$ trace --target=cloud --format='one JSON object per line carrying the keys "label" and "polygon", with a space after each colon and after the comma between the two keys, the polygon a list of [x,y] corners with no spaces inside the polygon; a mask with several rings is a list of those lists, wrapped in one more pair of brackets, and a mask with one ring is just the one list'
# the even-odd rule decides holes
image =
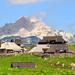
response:
{"label": "cloud", "polygon": [[8,17],[4,15],[0,15],[0,19],[3,19],[8,18]]}
{"label": "cloud", "polygon": [[43,11],[39,11],[41,12],[34,14],[37,16],[47,17],[47,12]]}
{"label": "cloud", "polygon": [[67,26],[69,31],[75,35],[75,22],[71,23]]}
{"label": "cloud", "polygon": [[47,2],[51,4],[54,3],[60,3],[66,1],[64,0],[7,0],[10,4],[15,5],[19,5],[26,4],[30,4],[41,3],[39,2],[43,3],[41,2]]}
{"label": "cloud", "polygon": [[63,1],[65,0],[8,0],[9,3],[14,5],[25,4],[37,3],[41,2],[45,2],[54,3],[58,3]]}
{"label": "cloud", "polygon": [[75,32],[75,25],[72,25],[70,26],[71,30]]}
{"label": "cloud", "polygon": [[14,5],[22,4],[26,4],[35,3],[39,2],[39,0],[8,0],[8,2]]}

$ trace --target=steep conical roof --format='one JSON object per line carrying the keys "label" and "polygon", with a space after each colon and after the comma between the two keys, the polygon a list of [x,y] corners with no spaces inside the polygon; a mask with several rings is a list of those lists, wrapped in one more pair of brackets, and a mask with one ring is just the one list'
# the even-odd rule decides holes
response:
{"label": "steep conical roof", "polygon": [[42,53],[43,53],[43,49],[42,51],[43,48],[48,48],[48,46],[46,45],[37,45],[37,46],[33,48],[33,49],[28,52],[31,53],[39,53],[37,52]]}

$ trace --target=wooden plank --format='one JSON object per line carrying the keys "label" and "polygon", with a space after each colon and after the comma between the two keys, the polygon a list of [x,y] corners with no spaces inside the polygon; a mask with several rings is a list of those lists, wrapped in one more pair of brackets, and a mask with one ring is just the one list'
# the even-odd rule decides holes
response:
{"label": "wooden plank", "polygon": [[31,62],[12,62],[11,65],[12,68],[35,68],[35,63]]}

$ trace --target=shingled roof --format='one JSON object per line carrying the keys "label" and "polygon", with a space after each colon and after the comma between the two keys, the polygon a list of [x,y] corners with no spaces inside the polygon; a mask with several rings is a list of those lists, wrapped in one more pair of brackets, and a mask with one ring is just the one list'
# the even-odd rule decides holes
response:
{"label": "shingled roof", "polygon": [[15,43],[13,42],[6,42],[2,44],[1,43],[1,48],[10,49],[17,51],[17,50],[21,50],[22,48]]}
{"label": "shingled roof", "polygon": [[63,38],[62,36],[45,36],[47,37],[43,37],[43,39],[37,44],[49,44],[47,43],[51,44],[60,43],[58,44],[62,43],[66,43],[66,42]]}

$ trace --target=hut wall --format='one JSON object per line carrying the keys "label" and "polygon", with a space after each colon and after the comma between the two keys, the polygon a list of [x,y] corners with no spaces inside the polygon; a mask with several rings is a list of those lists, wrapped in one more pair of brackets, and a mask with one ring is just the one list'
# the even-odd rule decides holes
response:
{"label": "hut wall", "polygon": [[57,50],[68,50],[68,45],[66,44],[50,44],[50,48],[45,52],[55,52]]}
{"label": "hut wall", "polygon": [[1,46],[1,39],[0,41],[0,48]]}
{"label": "hut wall", "polygon": [[6,50],[4,49],[0,49],[0,54],[5,53],[6,53]]}

